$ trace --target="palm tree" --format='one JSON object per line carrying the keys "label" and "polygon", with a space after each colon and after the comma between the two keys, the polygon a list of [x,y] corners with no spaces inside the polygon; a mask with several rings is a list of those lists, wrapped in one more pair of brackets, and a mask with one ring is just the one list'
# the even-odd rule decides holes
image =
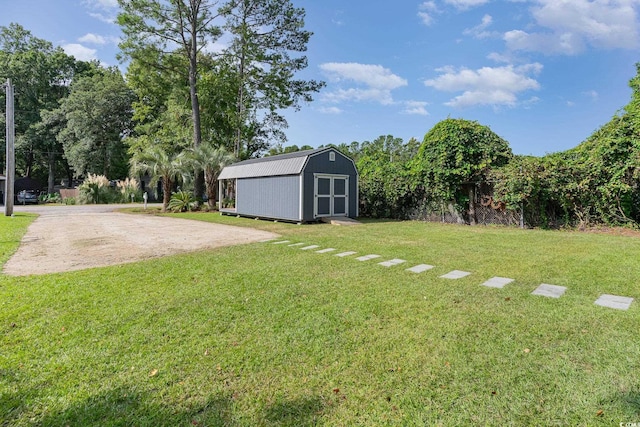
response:
{"label": "palm tree", "polygon": [[217,180],[219,175],[223,168],[234,161],[235,157],[231,154],[223,147],[215,147],[208,143],[203,143],[191,151],[191,161],[195,169],[200,171],[204,171],[207,200],[210,210],[215,208],[217,188]]}
{"label": "palm tree", "polygon": [[163,200],[162,212],[166,212],[170,199],[174,183],[178,180],[186,181],[188,174],[194,171],[189,160],[184,152],[176,155],[170,156],[164,149],[159,146],[150,146],[144,150],[135,154],[130,161],[131,171],[132,175],[148,173],[151,177],[150,186],[154,187],[158,181],[162,180]]}

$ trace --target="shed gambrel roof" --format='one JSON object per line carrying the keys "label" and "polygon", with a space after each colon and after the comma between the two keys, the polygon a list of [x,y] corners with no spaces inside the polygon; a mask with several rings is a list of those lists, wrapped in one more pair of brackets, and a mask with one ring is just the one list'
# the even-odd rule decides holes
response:
{"label": "shed gambrel roof", "polygon": [[255,159],[250,159],[227,166],[221,172],[218,179],[253,178],[260,177],[290,175],[296,175],[301,173],[309,157],[326,151],[333,150],[340,153],[332,147],[326,147],[317,149],[307,150]]}

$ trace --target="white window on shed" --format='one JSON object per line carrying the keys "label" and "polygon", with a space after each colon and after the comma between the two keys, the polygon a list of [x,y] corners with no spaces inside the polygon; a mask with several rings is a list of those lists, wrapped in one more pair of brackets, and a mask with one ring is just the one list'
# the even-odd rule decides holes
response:
{"label": "white window on shed", "polygon": [[333,162],[334,160],[335,162],[335,152],[331,151],[330,153],[329,151],[329,161]]}

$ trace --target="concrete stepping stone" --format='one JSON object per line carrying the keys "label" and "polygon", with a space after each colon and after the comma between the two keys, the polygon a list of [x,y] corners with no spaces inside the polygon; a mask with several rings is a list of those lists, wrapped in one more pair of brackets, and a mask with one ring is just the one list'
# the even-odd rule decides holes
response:
{"label": "concrete stepping stone", "polygon": [[312,245],[308,246],[301,248],[301,250],[309,250],[316,249],[320,247],[319,245]]}
{"label": "concrete stepping stone", "polygon": [[356,260],[361,261],[367,261],[373,259],[382,257],[380,256],[382,255],[370,254],[368,255],[367,255],[356,258]]}
{"label": "concrete stepping stone", "polygon": [[290,241],[288,240],[284,240],[282,241],[278,241],[272,243],[274,244],[281,244],[290,243]]}
{"label": "concrete stepping stone", "polygon": [[348,252],[343,252],[335,255],[335,256],[340,257],[344,257],[353,255],[357,253],[358,252],[352,251],[346,251]]}
{"label": "concrete stepping stone", "polygon": [[406,262],[406,260],[398,259],[392,259],[392,260],[381,262],[378,264],[385,267],[389,267],[401,264]]}
{"label": "concrete stepping stone", "polygon": [[599,305],[605,307],[623,310],[627,310],[630,306],[634,299],[635,298],[619,296],[607,294],[602,294],[594,304]]}
{"label": "concrete stepping stone", "polygon": [[471,274],[472,273],[458,270],[454,270],[444,275],[440,276],[440,278],[451,279],[459,279],[467,276]]}
{"label": "concrete stepping stone", "polygon": [[495,288],[502,288],[506,285],[514,281],[514,279],[499,277],[493,277],[480,285]]}
{"label": "concrete stepping stone", "polygon": [[560,298],[565,292],[567,288],[562,286],[553,285],[547,284],[542,284],[530,294],[537,295],[554,298]]}
{"label": "concrete stepping stone", "polygon": [[316,253],[322,253],[320,254],[331,252],[337,250],[334,248],[327,248],[325,249],[324,249],[316,251]]}
{"label": "concrete stepping stone", "polygon": [[431,269],[435,267],[434,266],[425,264],[420,264],[405,270],[415,273],[421,273],[423,272]]}
{"label": "concrete stepping stone", "polygon": [[293,247],[305,245],[305,243],[293,243],[295,244],[290,244],[287,246],[292,247]]}

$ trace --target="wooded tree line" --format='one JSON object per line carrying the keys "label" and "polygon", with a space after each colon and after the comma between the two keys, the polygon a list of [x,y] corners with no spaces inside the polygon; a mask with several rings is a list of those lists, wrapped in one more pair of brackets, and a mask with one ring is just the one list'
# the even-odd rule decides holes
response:
{"label": "wooded tree line", "polygon": [[[500,210],[523,210],[526,225],[547,227],[584,226],[599,224],[640,226],[640,63],[636,75],[630,82],[633,93],[631,101],[608,122],[576,148],[540,157],[513,155],[508,143],[485,126],[473,121],[449,118],[438,123],[427,133],[421,143],[413,138],[406,143],[392,136],[382,136],[371,142],[342,144],[337,147],[356,161],[360,175],[360,206],[362,216],[407,219],[422,211],[433,212],[455,209],[473,225],[478,202]],[[490,192],[480,194],[480,189]]]}
{"label": "wooded tree line", "polygon": [[[324,82],[296,79],[296,73],[308,66],[304,53],[312,32],[304,30],[304,10],[293,6],[291,0],[119,0],[121,11],[117,20],[123,32],[120,59],[128,64],[124,77],[117,67],[105,67],[97,62],[78,61],[48,41],[39,39],[18,24],[0,27],[0,80],[11,79],[16,89],[16,163],[18,176],[47,177],[50,192],[55,181],[63,175],[69,180],[97,173],[119,180],[128,176],[131,157],[148,157],[149,151],[162,151],[169,160],[188,149],[197,149],[202,145],[225,149],[240,160],[264,154],[273,144],[280,145],[286,140],[285,131],[287,124],[280,111],[289,108],[298,108],[323,86]],[[205,186],[205,173],[195,173],[195,193],[202,196]],[[4,92],[0,100],[4,106]]]}

